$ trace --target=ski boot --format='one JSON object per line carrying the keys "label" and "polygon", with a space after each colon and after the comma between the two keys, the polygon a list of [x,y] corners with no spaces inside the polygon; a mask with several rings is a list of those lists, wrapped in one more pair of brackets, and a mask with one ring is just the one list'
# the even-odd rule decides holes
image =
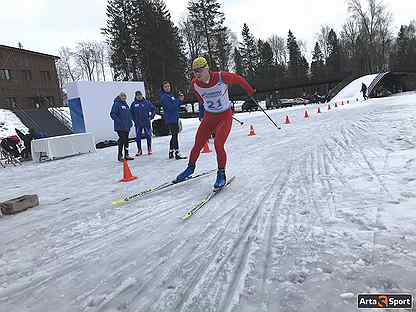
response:
{"label": "ski boot", "polygon": [[216,181],[214,185],[214,191],[215,191],[219,190],[225,186],[226,182],[226,180],[225,169],[218,169],[217,174],[217,176]]}
{"label": "ski boot", "polygon": [[174,157],[174,152],[175,151],[171,150],[169,152],[169,159],[173,159]]}
{"label": "ski boot", "polygon": [[179,183],[184,181],[188,178],[193,174],[195,169],[195,165],[189,164],[188,165],[188,166],[183,172],[179,174],[175,180],[173,182],[175,183]]}
{"label": "ski boot", "polygon": [[175,159],[178,160],[185,159],[188,157],[180,155],[179,150],[176,150],[175,153]]}

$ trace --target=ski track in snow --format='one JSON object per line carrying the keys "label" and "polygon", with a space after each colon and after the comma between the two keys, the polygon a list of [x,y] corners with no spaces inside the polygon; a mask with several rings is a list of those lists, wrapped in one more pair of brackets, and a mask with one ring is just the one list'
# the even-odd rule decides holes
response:
{"label": "ski track in snow", "polygon": [[[303,120],[303,107],[268,112],[278,123],[289,113],[293,123],[277,131],[261,113],[237,115],[246,123],[243,127],[235,124],[228,142],[229,160],[228,176],[237,175],[236,180],[185,223],[179,218],[211,189],[215,174],[153,194],[118,208],[111,207],[111,201],[173,178],[187,162],[166,160],[168,137],[154,139],[154,154],[130,162],[130,166],[139,179],[130,184],[119,184],[121,168],[114,160],[115,148],[100,150],[96,153],[40,164],[26,164],[20,168],[9,168],[0,172],[1,200],[28,193],[39,193],[41,206],[17,215],[0,218],[0,229],[4,237],[0,243],[0,307],[6,311],[239,311],[355,311],[355,297],[341,295],[347,293],[386,291],[416,292],[416,211],[416,117],[415,94],[346,105],[317,116],[315,106],[306,106],[312,118]],[[180,143],[184,151],[192,147],[197,122],[187,121],[185,130],[180,134]],[[216,167],[215,154],[201,155],[197,169],[202,170]],[[249,124],[254,124],[257,136],[247,137]]]}

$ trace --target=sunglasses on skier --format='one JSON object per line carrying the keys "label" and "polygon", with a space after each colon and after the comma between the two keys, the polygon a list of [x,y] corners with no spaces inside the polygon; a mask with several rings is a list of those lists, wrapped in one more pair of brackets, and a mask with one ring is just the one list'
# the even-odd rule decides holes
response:
{"label": "sunglasses on skier", "polygon": [[205,68],[196,68],[198,69],[194,69],[193,71],[195,74],[199,74],[203,72]]}

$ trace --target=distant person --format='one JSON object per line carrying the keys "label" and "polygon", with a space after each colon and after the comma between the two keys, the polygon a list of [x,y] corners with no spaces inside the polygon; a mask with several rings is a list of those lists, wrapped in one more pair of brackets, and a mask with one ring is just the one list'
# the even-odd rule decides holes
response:
{"label": "distant person", "polygon": [[135,96],[135,100],[131,103],[130,109],[136,131],[136,141],[138,150],[136,156],[142,155],[141,138],[143,130],[147,141],[147,146],[148,154],[151,155],[152,153],[152,144],[151,146],[152,136],[151,121],[155,116],[156,111],[154,106],[149,100],[145,99],[140,91],[136,91]]}
{"label": "distant person", "polygon": [[364,101],[365,99],[366,101],[368,97],[367,96],[367,87],[365,83],[362,83],[361,91],[363,94]]}
{"label": "distant person", "polygon": [[171,133],[170,147],[169,154],[169,159],[187,159],[183,156],[179,153],[179,144],[178,140],[179,126],[179,109],[183,102],[184,98],[183,94],[179,94],[178,99],[173,95],[171,83],[168,81],[164,81],[161,86],[160,97],[160,101],[163,108],[164,114],[164,118],[165,122]]}
{"label": "distant person", "polygon": [[[135,158],[130,157],[128,149],[129,145],[128,138],[130,130],[132,126],[132,120],[131,113],[129,107],[127,103],[127,95],[122,91],[114,100],[113,105],[111,110],[110,115],[114,122],[114,131],[118,133],[119,138],[118,143],[118,161],[128,160],[132,160]],[[123,155],[123,148],[124,150],[124,158]]]}

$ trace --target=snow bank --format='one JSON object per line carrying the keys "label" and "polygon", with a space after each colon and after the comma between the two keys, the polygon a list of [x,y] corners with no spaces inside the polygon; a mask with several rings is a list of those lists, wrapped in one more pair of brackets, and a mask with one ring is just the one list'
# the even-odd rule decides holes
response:
{"label": "snow bank", "polygon": [[16,128],[20,130],[24,133],[28,131],[27,127],[23,124],[19,118],[12,112],[8,110],[2,109],[0,109],[0,138],[4,138],[16,134],[15,129]]}

